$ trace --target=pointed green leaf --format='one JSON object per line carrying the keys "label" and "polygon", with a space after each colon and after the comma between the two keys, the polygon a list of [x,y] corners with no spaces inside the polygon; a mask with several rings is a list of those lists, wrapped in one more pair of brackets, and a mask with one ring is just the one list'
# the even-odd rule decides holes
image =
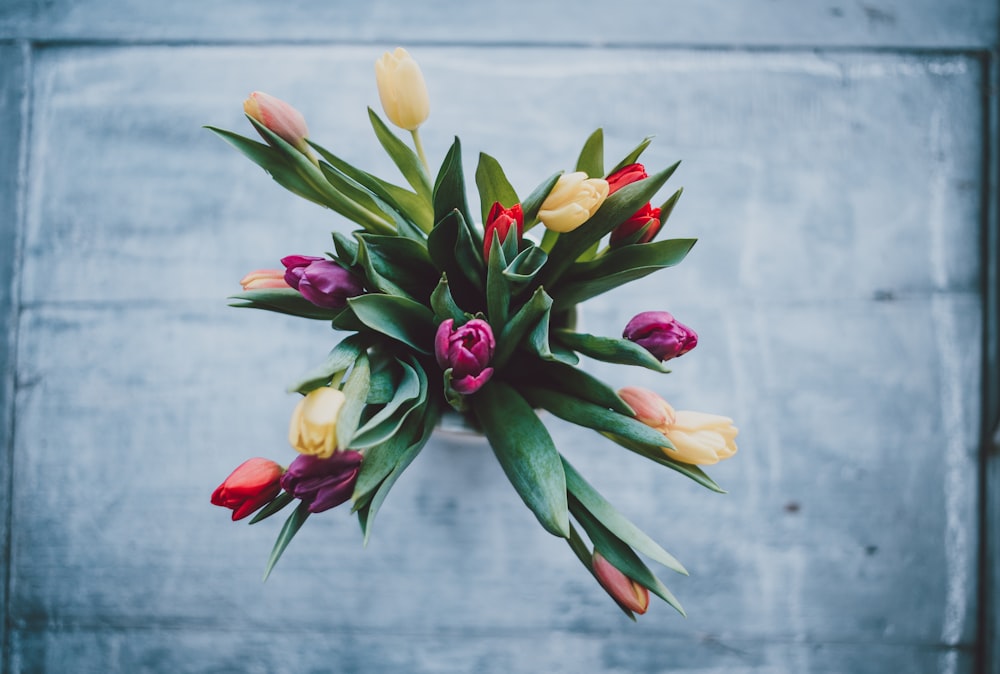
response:
{"label": "pointed green leaf", "polygon": [[555,185],[559,178],[563,172],[561,171],[551,175],[547,178],[527,197],[522,201],[522,209],[524,220],[524,230],[528,232],[538,221],[537,216],[542,204]]}
{"label": "pointed green leaf", "polygon": [[684,575],[688,575],[686,569],[670,554],[646,534],[621,514],[570,465],[563,456],[562,460],[569,492],[585,508],[613,534],[634,549],[667,567]]}
{"label": "pointed green leaf", "polygon": [[365,294],[348,300],[349,307],[362,323],[373,330],[398,340],[424,354],[432,353],[433,338],[436,328],[432,311],[423,305],[408,298],[378,294]]}
{"label": "pointed green leaf", "polygon": [[282,491],[276,498],[259,510],[249,522],[251,526],[275,514],[284,508],[295,499],[290,493]]}
{"label": "pointed green leaf", "polygon": [[660,207],[661,212],[660,215],[661,231],[663,226],[665,226],[677,203],[683,192],[683,187],[681,187],[665,202]]}
{"label": "pointed green leaf", "polygon": [[424,244],[414,240],[397,236],[387,236],[360,234],[358,238],[364,244],[359,249],[359,258],[366,270],[366,274],[383,292],[409,297],[422,303],[426,301],[433,289],[438,277],[438,273],[431,262]]}
{"label": "pointed green leaf", "polygon": [[553,337],[566,346],[586,356],[606,362],[644,367],[651,370],[667,374],[670,370],[644,347],[629,340],[603,337],[563,330],[555,330]]}
{"label": "pointed green leaf", "polygon": [[230,296],[229,306],[240,308],[254,308],[306,318],[318,320],[333,320],[339,314],[340,310],[316,306],[301,295],[298,291],[291,288],[274,288],[270,289],[249,290]]}
{"label": "pointed green leaf", "polygon": [[[571,522],[570,527],[570,536],[567,540],[568,544],[583,565],[593,576],[600,585],[600,581],[594,572],[591,551]],[[636,618],[633,612],[625,606],[614,597],[609,594],[608,595],[631,620],[635,622]]]}
{"label": "pointed green leaf", "polygon": [[427,390],[426,375],[421,367],[411,365],[402,361],[397,361],[402,373],[393,396],[389,402],[359,428],[351,442],[352,447],[359,448],[368,447],[382,442],[399,432],[400,427],[404,425],[411,411],[424,401]]}
{"label": "pointed green leaf", "polygon": [[611,175],[618,171],[626,166],[636,163],[644,150],[648,147],[653,137],[646,137],[609,172],[608,175]]}
{"label": "pointed green leaf", "polygon": [[347,370],[355,361],[364,346],[364,339],[357,335],[351,335],[340,342],[331,350],[325,362],[312,370],[287,388],[287,392],[297,392],[305,394],[312,390],[328,384],[335,373]]}
{"label": "pointed green leaf", "polygon": [[504,326],[496,340],[497,346],[494,354],[493,367],[498,370],[502,368],[522,340],[548,312],[551,307],[552,301],[542,288],[538,288],[531,297],[513,316],[508,323]]}
{"label": "pointed green leaf", "polygon": [[371,108],[368,108],[369,118],[376,135],[381,144],[407,181],[413,188],[426,202],[430,203],[432,199],[431,183],[427,174],[416,153],[412,150],[396,136]]}
{"label": "pointed green leaf", "polygon": [[[465,192],[465,187],[461,156],[461,146],[459,138],[455,137],[452,145],[446,155],[435,182],[433,195],[434,217],[436,223],[454,210],[458,210],[467,226],[473,222],[469,210]],[[482,237],[480,232],[477,237],[473,235],[477,250],[482,248]]]}
{"label": "pointed green leaf", "polygon": [[475,177],[480,197],[482,220],[485,226],[489,212],[494,202],[498,202],[505,208],[509,208],[520,202],[516,192],[507,179],[502,168],[497,160],[488,154],[480,153]]}
{"label": "pointed green leaf", "polygon": [[547,259],[547,254],[539,247],[530,244],[517,254],[504,270],[503,274],[510,285],[512,294],[516,294],[530,283],[544,265]]}
{"label": "pointed green leaf", "polygon": [[603,128],[598,128],[588,138],[584,145],[579,156],[576,167],[576,171],[586,173],[588,178],[603,178],[605,175],[603,166],[604,164],[604,145]]}
{"label": "pointed green leaf", "polygon": [[574,396],[627,416],[633,416],[634,412],[618,395],[612,388],[583,370],[563,363],[550,362],[532,364],[533,381],[540,386]]}
{"label": "pointed green leaf", "polygon": [[719,493],[727,493],[716,483],[698,466],[674,460],[669,457],[669,453],[657,448],[634,442],[626,438],[609,433],[602,433],[606,437],[623,447],[637,454],[675,471],[689,478],[712,491]]}
{"label": "pointed green leaf", "polygon": [[515,389],[502,382],[493,380],[489,382],[470,399],[471,406],[505,473],[517,492],[545,529],[554,535],[565,538],[569,536],[569,527],[565,477],[559,455],[546,429],[534,411]]}
{"label": "pointed green leaf", "polygon": [[338,415],[335,429],[336,435],[336,445],[338,450],[347,449],[358,427],[367,399],[370,386],[370,371],[369,360],[366,352],[361,350],[342,389],[346,399]]}
{"label": "pointed green leaf", "polygon": [[456,303],[451,294],[447,278],[447,274],[442,274],[438,285],[432,293],[430,302],[435,314],[435,321],[439,323],[450,318],[458,322],[466,320],[464,313]]}
{"label": "pointed green leaf", "polygon": [[304,523],[310,514],[306,502],[300,502],[299,506],[295,509],[286,521],[281,530],[276,541],[266,565],[263,580],[266,581],[277,562],[292,539]]}
{"label": "pointed green leaf", "polygon": [[573,516],[582,526],[593,543],[596,550],[609,562],[625,575],[642,585],[663,599],[682,615],[687,616],[681,605],[670,591],[641,560],[629,546],[614,535],[574,498],[570,497],[569,502]]}
{"label": "pointed green leaf", "polygon": [[503,271],[507,264],[504,254],[503,247],[500,242],[498,233],[495,229],[492,233],[493,238],[488,266],[486,290],[487,300],[487,313],[490,325],[498,327],[506,325],[508,317],[509,304],[511,292]]}

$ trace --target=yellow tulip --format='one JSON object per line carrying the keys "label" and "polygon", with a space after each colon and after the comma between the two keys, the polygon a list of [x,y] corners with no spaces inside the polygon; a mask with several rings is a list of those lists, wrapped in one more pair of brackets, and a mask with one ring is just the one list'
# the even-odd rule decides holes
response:
{"label": "yellow tulip", "polygon": [[664,447],[664,451],[670,458],[686,463],[700,465],[712,465],[737,453],[735,440],[738,430],[733,424],[732,419],[722,416],[692,411],[677,411],[653,391],[638,387],[626,387],[618,391],[619,396],[636,412],[636,419],[660,431],[673,444],[674,450]]}
{"label": "yellow tulip", "polygon": [[429,97],[421,71],[415,60],[402,48],[397,48],[393,53],[387,52],[375,63],[376,78],[380,99],[385,113],[391,122],[401,128],[412,131],[416,130],[429,116]]}
{"label": "yellow tulip", "polygon": [[561,176],[543,203],[538,213],[538,218],[547,229],[561,233],[569,232],[574,230],[592,217],[600,207],[610,192],[608,182],[602,179],[591,179],[583,172],[573,172]]}
{"label": "yellow tulip", "polygon": [[323,458],[330,458],[336,452],[336,422],[346,399],[345,395],[339,390],[328,387],[321,387],[310,392],[298,404],[292,414],[289,430],[289,442],[294,449],[302,454]]}

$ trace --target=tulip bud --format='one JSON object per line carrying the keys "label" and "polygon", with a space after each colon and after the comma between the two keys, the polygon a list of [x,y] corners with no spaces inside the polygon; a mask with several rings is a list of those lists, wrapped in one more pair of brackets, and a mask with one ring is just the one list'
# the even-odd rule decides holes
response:
{"label": "tulip bud", "polygon": [[429,97],[421,71],[415,60],[402,48],[397,48],[393,53],[385,52],[375,64],[376,81],[381,102],[386,115],[392,123],[401,128],[412,131],[416,130],[429,116]]}
{"label": "tulip bud", "polygon": [[479,319],[472,319],[457,329],[453,329],[454,319],[447,319],[440,324],[435,337],[435,356],[440,367],[444,370],[452,369],[452,387],[458,394],[467,395],[474,393],[488,381],[493,373],[493,368],[488,366],[493,356],[496,345],[491,327],[486,321]]}
{"label": "tulip bud", "polygon": [[277,98],[262,92],[254,92],[244,101],[244,110],[246,114],[296,148],[311,157],[306,140],[309,134],[305,120],[301,113],[289,104]]}
{"label": "tulip bud", "polygon": [[643,165],[638,163],[634,163],[626,166],[605,178],[609,185],[609,195],[614,193],[620,188],[648,177],[647,173]]}
{"label": "tulip bud", "polygon": [[277,463],[263,458],[252,458],[237,467],[213,493],[211,497],[211,504],[233,509],[232,520],[235,521],[246,517],[274,499],[281,489],[279,481],[284,471]]}
{"label": "tulip bud", "polygon": [[244,291],[274,288],[288,288],[289,286],[284,277],[286,271],[278,270],[264,269],[266,270],[257,270],[249,273],[241,279],[240,283]]}
{"label": "tulip bud", "polygon": [[498,202],[494,202],[487,218],[484,235],[484,260],[488,262],[493,239],[493,232],[496,231],[499,236],[499,240],[502,244],[513,226],[519,243],[523,234],[523,212],[520,204],[516,204],[507,210]]}
{"label": "tulip bud", "polygon": [[681,356],[696,347],[698,339],[697,334],[690,328],[677,321],[669,312],[643,312],[630,319],[623,332],[623,337],[644,347],[657,359],[664,361]]}
{"label": "tulip bud", "polygon": [[352,495],[363,456],[360,452],[346,450],[335,454],[328,458],[321,458],[313,456],[299,456],[292,462],[287,471],[281,478],[280,484],[288,493],[306,503],[309,512],[317,513],[330,509],[347,501]]}
{"label": "tulip bud", "polygon": [[592,557],[592,567],[595,575],[602,586],[617,602],[630,611],[641,615],[647,611],[649,603],[649,594],[648,589],[631,579],[620,571],[595,550]]}
{"label": "tulip bud", "polygon": [[362,294],[363,286],[359,278],[336,263],[321,257],[294,255],[282,258],[281,262],[286,268],[284,278],[289,286],[299,291],[307,300],[320,307],[339,309],[345,307],[347,299]]}
{"label": "tulip bud", "polygon": [[635,419],[661,432],[673,445],[674,449],[663,448],[666,455],[681,462],[699,465],[712,465],[737,453],[735,438],[738,432],[730,418],[693,411],[677,411],[653,391],[639,387],[626,387],[618,391],[619,396],[635,411]]}
{"label": "tulip bud", "polygon": [[608,195],[608,182],[602,179],[589,179],[584,171],[561,175],[553,189],[542,204],[538,214],[539,220],[550,230],[561,233],[573,231],[596,213]]}
{"label": "tulip bud", "polygon": [[648,202],[627,220],[619,225],[611,232],[609,244],[612,249],[625,245],[646,243],[652,240],[660,230],[661,224],[660,217],[661,209],[652,207]]}
{"label": "tulip bud", "polygon": [[325,458],[332,456],[336,450],[336,423],[342,407],[346,401],[344,393],[340,390],[328,387],[320,387],[310,392],[299,401],[291,417],[289,431],[289,442],[294,449],[302,454]]}

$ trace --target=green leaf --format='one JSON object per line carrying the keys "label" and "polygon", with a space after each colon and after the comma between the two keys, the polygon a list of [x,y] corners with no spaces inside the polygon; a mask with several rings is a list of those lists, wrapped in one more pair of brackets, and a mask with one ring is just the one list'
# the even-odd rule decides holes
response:
{"label": "green leaf", "polygon": [[409,298],[378,294],[365,294],[348,300],[349,307],[363,324],[374,330],[399,341],[424,354],[432,353],[433,340],[436,327],[432,311],[423,305]]}
{"label": "green leaf", "polygon": [[[454,209],[438,222],[429,234],[427,243],[429,256],[439,272],[447,274],[450,283],[451,291],[458,304],[473,312],[486,309],[481,305],[482,300],[484,268],[482,258],[482,243],[476,244],[468,230],[463,215]],[[468,284],[462,283],[463,279],[468,280]]]}
{"label": "green leaf", "polygon": [[633,442],[623,437],[608,433],[602,433],[609,439],[623,447],[637,454],[675,471],[689,478],[712,491],[719,493],[727,493],[722,488],[696,465],[685,463],[671,459],[663,450],[640,443]]}
{"label": "green leaf", "polygon": [[661,228],[666,225],[667,221],[672,213],[676,204],[683,192],[683,187],[677,190],[670,198],[661,205],[660,210],[661,210],[660,217]]}
{"label": "green leaf", "polygon": [[355,361],[353,367],[344,384],[343,390],[346,400],[338,415],[335,429],[337,450],[342,450],[350,447],[353,436],[358,427],[367,399],[370,386],[370,370],[369,361],[366,351],[361,351]]}
{"label": "green leaf", "polygon": [[369,106],[368,111],[371,124],[380,143],[408,182],[422,199],[428,203],[432,202],[432,193],[430,181],[416,153],[412,150],[391,131],[373,110]]}
{"label": "green leaf", "polygon": [[609,290],[657,271],[680,263],[695,244],[697,239],[670,239],[659,242],[628,246],[612,250],[592,261],[575,263],[567,271],[555,294],[558,306],[567,306],[580,303]]}
{"label": "green leaf", "polygon": [[249,308],[260,309],[295,316],[318,320],[334,320],[342,310],[319,307],[303,297],[297,290],[290,288],[275,288],[244,291],[229,297],[229,306],[240,308]]}
{"label": "green leaf", "polygon": [[582,370],[567,364],[556,362],[547,362],[543,363],[533,363],[531,367],[533,381],[539,386],[571,395],[627,416],[633,416],[634,412],[618,395],[611,387]]}
{"label": "green leaf", "polygon": [[666,437],[657,430],[631,417],[571,395],[538,387],[522,386],[520,390],[529,403],[534,407],[544,408],[560,418],[581,426],[623,437],[635,442],[657,448],[671,445]]}
{"label": "green leaf", "polygon": [[471,406],[501,466],[517,492],[545,529],[554,535],[565,538],[569,536],[569,526],[565,477],[559,455],[546,429],[533,410],[515,389],[502,382],[494,380],[489,382],[470,399]]}
{"label": "green leaf", "polygon": [[279,534],[266,565],[263,580],[266,581],[277,562],[292,539],[304,523],[310,514],[306,502],[300,502],[299,506],[295,509],[286,521]]}
{"label": "green leaf", "polygon": [[398,387],[398,383],[396,374],[391,367],[381,367],[377,368],[373,366],[371,381],[367,403],[370,405],[384,405],[390,402],[395,395]]}
{"label": "green leaf", "polygon": [[499,327],[507,324],[511,291],[503,272],[507,264],[498,233],[495,229],[492,233],[493,238],[488,265],[486,289],[487,301],[487,313],[490,325]]}
{"label": "green leaf", "polygon": [[646,137],[607,174],[611,175],[618,171],[626,166],[636,163],[643,151],[647,148],[653,137]]}
{"label": "green leaf", "polygon": [[433,397],[428,399],[422,421],[421,434],[399,458],[393,470],[382,482],[369,501],[358,512],[364,536],[364,545],[367,545],[373,520],[394,484],[423,448],[429,438],[440,415],[440,406]]}
{"label": "green leaf", "polygon": [[603,167],[604,161],[604,144],[603,129],[598,127],[587,140],[584,145],[579,156],[576,167],[576,171],[586,173],[588,178],[602,178],[605,176]]}
{"label": "green leaf", "polygon": [[553,301],[545,292],[543,288],[538,288],[531,297],[513,316],[501,331],[499,336],[496,340],[497,347],[494,353],[493,366],[496,370],[500,370],[514,352],[523,339],[547,313],[551,307]]}
{"label": "green leaf", "polygon": [[634,549],[644,554],[668,568],[684,575],[688,575],[687,571],[677,560],[646,534],[623,516],[573,468],[566,459],[562,457],[569,493],[595,518],[613,534]]}
{"label": "green leaf", "polygon": [[289,493],[283,491],[273,500],[256,513],[249,523],[251,525],[255,524],[275,514],[284,508],[296,498]]}
{"label": "green leaf", "polygon": [[599,553],[622,573],[663,599],[682,615],[687,616],[681,605],[670,591],[641,560],[629,546],[612,533],[585,508],[576,499],[571,497],[569,503],[573,515],[587,533]]}
{"label": "green leaf", "polygon": [[480,153],[475,177],[480,197],[482,220],[485,226],[489,212],[494,202],[498,202],[505,208],[509,208],[520,202],[516,192],[507,179],[502,168],[497,160],[488,154]]}
{"label": "green leaf", "polygon": [[378,444],[372,446],[366,451],[364,460],[359,471],[352,497],[352,501],[355,505],[354,510],[358,510],[370,501],[364,497],[371,495],[377,489],[396,466],[418,435],[418,425],[414,424],[410,427]]}
{"label": "green leaf", "polygon": [[282,152],[266,144],[261,143],[232,132],[207,125],[206,128],[218,135],[263,169],[277,182],[286,189],[299,196],[322,206],[327,207],[325,196],[296,172],[293,166],[284,156]]}
{"label": "green leaf", "polygon": [[365,268],[367,277],[382,291],[391,294],[409,297],[423,303],[427,300],[439,275],[428,256],[426,245],[414,240],[397,236],[384,236],[365,234],[360,234],[359,260]]}
{"label": "green leaf", "polygon": [[432,293],[430,301],[431,306],[435,313],[435,320],[438,324],[450,318],[457,322],[464,321],[465,317],[464,313],[461,309],[455,302],[450,291],[447,274],[442,274],[438,285]]}
{"label": "green leaf", "polygon": [[603,337],[561,330],[557,330],[554,334],[554,338],[569,348],[589,357],[606,362],[643,367],[657,372],[666,373],[671,372],[665,365],[642,346],[629,340]]}
{"label": "green leaf", "polygon": [[537,216],[542,204],[555,185],[563,172],[561,171],[551,175],[547,178],[527,197],[522,201],[522,209],[524,220],[524,230],[527,231],[533,227],[538,221]]}
{"label": "green leaf", "polygon": [[547,254],[540,248],[530,243],[514,257],[502,273],[510,285],[512,294],[516,294],[530,283],[547,261]]}
{"label": "green leaf", "polygon": [[[395,231],[381,213],[376,213],[367,206],[372,203],[367,192],[359,191],[355,184],[338,179],[335,184],[331,184],[329,176],[301,152],[253,118],[248,116],[249,121],[273,147],[279,150],[296,173],[323,197],[323,204],[372,232],[391,233]],[[363,204],[356,200],[363,194]]]}
{"label": "green leaf", "polygon": [[354,448],[363,448],[378,444],[398,433],[412,410],[424,401],[427,391],[426,375],[419,366],[412,366],[402,361],[397,361],[403,374],[390,401],[357,430],[351,443]]}
{"label": "green leaf", "polygon": [[332,237],[336,252],[336,260],[350,270],[360,271],[360,265],[358,261],[359,255],[359,244],[357,240],[347,235],[340,232],[333,232]]}
{"label": "green leaf", "polygon": [[470,226],[473,221],[470,214],[465,192],[465,187],[461,156],[461,146],[459,138],[455,137],[454,141],[444,159],[435,182],[433,196],[434,219],[437,223],[454,210],[458,211],[472,234],[477,250],[482,250],[482,235],[475,228]]}
{"label": "green leaf", "polygon": [[325,362],[312,370],[287,388],[287,393],[297,392],[305,394],[312,390],[328,384],[334,375],[347,369],[353,364],[364,347],[364,339],[357,335],[351,335],[343,340],[330,351]]}
{"label": "green leaf", "polygon": [[549,253],[549,261],[535,282],[552,288],[571,264],[572,264],[596,242],[634,214],[637,210],[651,199],[678,167],[678,163],[645,179],[626,185],[607,198],[594,216],[573,231],[561,235]]}
{"label": "green leaf", "polygon": [[426,233],[433,226],[433,213],[428,191],[426,199],[420,195],[385,181],[354,166],[310,140],[310,145],[332,166],[376,195],[398,213],[411,221]]}

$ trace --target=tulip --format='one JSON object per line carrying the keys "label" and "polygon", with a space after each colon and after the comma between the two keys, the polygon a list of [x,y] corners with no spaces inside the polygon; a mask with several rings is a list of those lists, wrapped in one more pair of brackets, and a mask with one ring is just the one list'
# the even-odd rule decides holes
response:
{"label": "tulip", "polygon": [[510,208],[505,208],[498,202],[494,202],[486,221],[484,236],[484,259],[488,264],[493,238],[493,231],[497,232],[500,243],[504,242],[512,227],[515,228],[515,233],[519,244],[523,233],[524,224],[521,204],[516,204]]}
{"label": "tulip", "polygon": [[318,513],[332,508],[345,502],[351,497],[363,457],[358,451],[347,450],[335,454],[328,458],[322,458],[311,456],[299,456],[292,462],[287,471],[281,478],[280,484],[288,493],[306,503],[309,512]]}
{"label": "tulip", "polygon": [[274,499],[281,489],[279,481],[284,471],[277,463],[263,458],[252,458],[237,467],[213,493],[211,497],[211,504],[233,509],[232,520],[235,521],[246,517]]}
{"label": "tulip", "polygon": [[630,243],[637,244],[646,243],[652,240],[660,230],[661,224],[660,218],[661,208],[653,208],[649,202],[627,220],[619,225],[611,232],[609,245],[613,249]]}
{"label": "tulip", "polygon": [[466,395],[474,393],[488,381],[493,373],[493,368],[488,366],[493,356],[496,345],[492,329],[486,321],[473,318],[457,329],[453,329],[454,319],[447,319],[439,325],[435,339],[435,353],[438,364],[443,370],[452,369],[451,387],[459,394]]}
{"label": "tulip", "polygon": [[737,450],[735,440],[738,430],[733,424],[732,418],[692,411],[677,411],[653,391],[643,388],[629,386],[618,391],[619,396],[635,411],[635,419],[661,432],[670,441],[674,449],[662,448],[669,457],[685,463],[700,465],[710,465],[734,455]]}
{"label": "tulip", "polygon": [[609,191],[608,182],[602,179],[589,179],[584,171],[561,175],[553,189],[542,204],[537,216],[545,227],[555,232],[562,233],[573,231],[596,213],[607,196]]}
{"label": "tulip", "polygon": [[294,449],[302,454],[325,458],[332,456],[336,450],[336,425],[341,409],[346,401],[343,391],[328,387],[321,387],[311,391],[299,401],[291,417],[289,431],[289,442]]}
{"label": "tulip", "polygon": [[664,361],[681,356],[696,347],[698,339],[697,334],[690,328],[679,322],[668,312],[651,312],[639,313],[628,322],[623,332],[623,337],[644,347],[657,359]]}
{"label": "tulip", "polygon": [[411,131],[416,130],[429,116],[429,99],[427,89],[419,66],[404,48],[397,48],[393,53],[385,52],[375,64],[376,81],[381,102],[386,115],[392,123],[401,128]]}
{"label": "tulip", "polygon": [[339,309],[344,307],[348,298],[360,295],[363,291],[363,285],[359,278],[336,263],[321,257],[293,255],[282,258],[281,262],[286,268],[284,278],[288,285],[297,290],[309,301],[320,307]]}
{"label": "tulip", "polygon": [[649,594],[648,589],[625,575],[595,550],[592,557],[592,569],[599,582],[609,594],[613,598],[625,608],[640,615],[646,613],[649,603]]}
{"label": "tulip", "polygon": [[302,114],[288,103],[262,92],[254,92],[244,101],[244,110],[247,115],[305,154],[311,156],[306,140],[309,134],[305,120]]}
{"label": "tulip", "polygon": [[638,163],[634,163],[626,166],[612,174],[609,175],[606,179],[609,185],[609,195],[612,194],[622,187],[637,181],[648,177],[647,173],[643,165]]}
{"label": "tulip", "polygon": [[241,279],[240,283],[244,291],[274,288],[288,288],[290,287],[284,277],[286,271],[282,270],[263,269],[265,270],[257,270],[249,273]]}

